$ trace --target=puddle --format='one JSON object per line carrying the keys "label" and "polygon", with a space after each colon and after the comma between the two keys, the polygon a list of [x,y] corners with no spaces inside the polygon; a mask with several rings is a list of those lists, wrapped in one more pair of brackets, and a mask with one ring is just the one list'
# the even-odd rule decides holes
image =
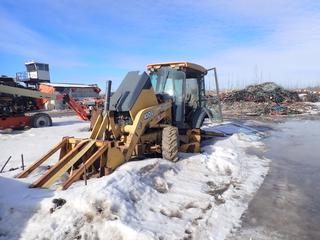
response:
{"label": "puddle", "polygon": [[[277,124],[272,132],[270,137],[264,139],[267,149],[265,155],[272,160],[270,171],[263,184],[250,204],[248,209],[242,218],[242,228],[227,239],[259,239],[263,240],[268,239],[320,239],[320,233],[319,229],[320,223],[320,139],[320,121],[300,120]],[[248,149],[252,154],[256,153],[255,149]]]}

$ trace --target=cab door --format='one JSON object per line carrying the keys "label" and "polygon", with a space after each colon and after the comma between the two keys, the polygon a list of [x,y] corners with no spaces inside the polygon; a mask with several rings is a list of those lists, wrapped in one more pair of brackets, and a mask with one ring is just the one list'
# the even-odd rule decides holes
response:
{"label": "cab door", "polygon": [[184,102],[185,96],[185,74],[182,70],[174,69],[167,67],[163,67],[155,72],[151,73],[151,81],[154,88],[157,94],[161,94],[168,97],[172,99],[173,103],[173,107],[172,111],[173,115],[173,124],[179,127],[185,127],[185,100]]}
{"label": "cab door", "polygon": [[176,70],[172,70],[172,68],[169,72],[165,87],[164,92],[167,93],[173,97],[173,118],[175,126],[184,127],[185,121],[185,100],[184,102],[185,96],[185,73],[182,71]]}

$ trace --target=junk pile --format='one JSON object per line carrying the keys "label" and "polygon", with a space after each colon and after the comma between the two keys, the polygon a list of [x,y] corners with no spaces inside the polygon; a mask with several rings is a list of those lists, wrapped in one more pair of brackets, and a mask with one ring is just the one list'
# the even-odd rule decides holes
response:
{"label": "junk pile", "polygon": [[297,92],[290,91],[283,88],[272,82],[268,82],[264,83],[255,85],[251,85],[246,88],[242,90],[232,92],[223,96],[222,101],[225,102],[237,102],[241,101],[260,102],[265,102],[272,101],[277,103],[286,102],[296,102],[301,101]]}
{"label": "junk pile", "polygon": [[251,85],[244,89],[221,94],[221,100],[223,104],[223,110],[226,115],[241,116],[245,115],[250,116],[277,115],[281,115],[300,114],[305,113],[311,111],[310,107],[302,103],[297,92],[288,90],[272,82],[261,83],[263,84]]}
{"label": "junk pile", "polygon": [[318,94],[312,93],[308,92],[310,93],[308,93],[305,95],[305,99],[303,99],[307,102],[319,102],[320,100],[320,96]]}

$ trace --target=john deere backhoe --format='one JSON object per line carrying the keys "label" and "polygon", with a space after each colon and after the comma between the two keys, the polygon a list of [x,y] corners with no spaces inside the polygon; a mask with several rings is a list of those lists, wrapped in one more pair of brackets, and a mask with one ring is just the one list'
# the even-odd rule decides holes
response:
{"label": "john deere backhoe", "polygon": [[[211,112],[205,106],[205,93],[204,78],[208,70],[196,64],[185,62],[172,62],[168,63],[150,64],[147,67],[149,73],[129,72],[111,98],[107,97],[105,113],[98,116],[90,136],[85,139],[66,137],[46,154],[23,172],[16,177],[22,178],[27,176],[56,152],[60,150],[59,161],[49,169],[37,180],[31,186],[48,188],[64,174],[69,173],[68,179],[62,184],[62,188],[67,189],[75,180],[93,175],[103,176],[110,173],[123,163],[132,159],[150,155],[157,155],[162,154],[163,158],[172,161],[178,161],[178,151],[189,152],[200,152],[201,134],[209,134],[199,129],[206,117],[212,117]],[[110,97],[110,85],[106,95]]]}

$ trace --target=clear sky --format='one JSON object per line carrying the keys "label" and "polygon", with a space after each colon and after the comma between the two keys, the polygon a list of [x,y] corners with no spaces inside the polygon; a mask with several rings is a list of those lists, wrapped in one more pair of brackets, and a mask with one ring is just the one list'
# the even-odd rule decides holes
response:
{"label": "clear sky", "polygon": [[107,1],[101,0],[50,0],[0,0],[0,74],[12,75],[25,69],[24,64],[25,60],[34,60],[50,64],[52,82],[97,83],[104,89],[104,80],[111,79],[116,87],[127,72],[131,70],[144,70],[147,63],[184,60],[199,63],[206,67],[217,66],[221,87],[239,87],[253,82],[274,81],[286,86],[320,85],[320,1],[314,0],[203,0],[176,0]]}

